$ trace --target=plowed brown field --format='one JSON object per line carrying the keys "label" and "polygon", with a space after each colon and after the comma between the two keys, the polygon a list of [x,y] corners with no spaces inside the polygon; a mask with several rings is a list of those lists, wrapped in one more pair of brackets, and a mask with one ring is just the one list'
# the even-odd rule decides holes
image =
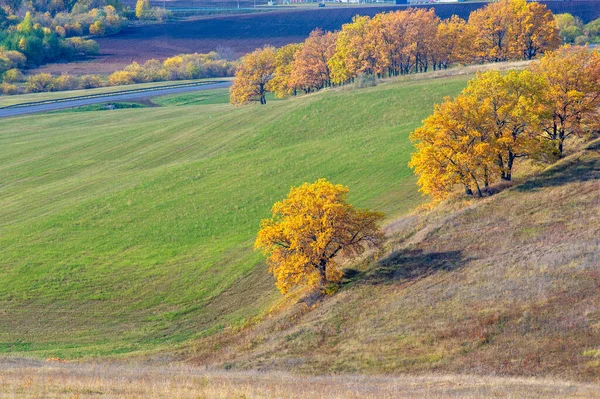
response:
{"label": "plowed brown field", "polygon": [[[97,39],[101,49],[101,56],[86,62],[50,65],[41,69],[52,72],[89,73],[104,73],[114,71],[134,61],[142,62],[152,58],[162,59],[181,53],[206,52],[212,51],[221,46],[230,48],[240,55],[267,44],[278,46],[304,40],[313,29],[335,30],[351,20],[354,15],[374,15],[380,12],[404,9],[404,6],[361,6],[351,7],[329,6],[323,9],[317,9],[315,4],[314,8],[279,11],[242,15],[224,16],[172,22],[162,24],[128,28],[116,35]],[[548,5],[554,13],[569,12],[578,16],[587,22],[600,16],[600,1],[548,1]],[[440,18],[447,18],[454,14],[467,18],[470,12],[486,3],[456,3],[450,4],[425,5],[421,7],[434,7]],[[174,0],[187,2],[192,0]]]}

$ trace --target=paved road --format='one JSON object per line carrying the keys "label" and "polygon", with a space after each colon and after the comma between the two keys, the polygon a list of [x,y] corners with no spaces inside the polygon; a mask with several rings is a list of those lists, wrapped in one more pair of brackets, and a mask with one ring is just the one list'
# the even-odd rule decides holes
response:
{"label": "paved road", "polygon": [[56,110],[110,102],[119,102],[128,101],[180,93],[225,88],[229,87],[232,83],[228,81],[197,86],[191,86],[171,88],[158,88],[141,92],[128,93],[116,95],[109,95],[91,98],[77,99],[52,103],[1,109],[0,110],[0,118],[10,117]]}

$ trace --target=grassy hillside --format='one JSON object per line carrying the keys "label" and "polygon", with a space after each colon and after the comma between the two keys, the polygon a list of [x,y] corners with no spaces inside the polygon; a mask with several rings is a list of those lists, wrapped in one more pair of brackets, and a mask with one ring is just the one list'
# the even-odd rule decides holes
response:
{"label": "grassy hillside", "polygon": [[600,359],[600,139],[528,181],[486,199],[469,203],[451,202],[429,212],[414,213],[391,223],[387,228],[390,239],[388,255],[377,261],[366,262],[349,271],[344,288],[333,297],[315,305],[309,298],[241,331],[201,340],[191,357],[198,363],[214,363],[230,368],[293,369],[311,372],[351,372],[355,373],[430,372],[534,376],[557,375],[563,378],[598,381]]}
{"label": "grassy hillside", "polygon": [[407,136],[444,96],[459,93],[469,77],[391,83],[368,89],[335,91],[257,106],[232,108],[218,94],[203,101],[188,96],[163,100],[164,107],[82,112],[65,112],[2,120],[0,139],[0,352],[55,357],[103,356],[175,347],[184,342],[239,324],[261,312],[280,297],[266,273],[262,257],[251,250],[259,220],[267,215],[272,203],[285,195],[291,186],[322,177],[350,186],[352,203],[385,211],[390,218],[407,211],[423,200],[416,191],[415,180],[406,165],[411,149]]}

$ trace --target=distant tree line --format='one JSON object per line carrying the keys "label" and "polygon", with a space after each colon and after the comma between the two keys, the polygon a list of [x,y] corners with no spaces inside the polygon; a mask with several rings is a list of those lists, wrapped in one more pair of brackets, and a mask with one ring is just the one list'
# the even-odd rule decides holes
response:
{"label": "distant tree line", "polygon": [[[17,94],[24,91],[28,93],[85,89],[108,86],[124,85],[171,80],[181,80],[222,77],[232,76],[239,62],[231,59],[226,49],[223,54],[216,52],[212,52],[205,54],[181,54],[162,61],[153,59],[141,64],[134,62],[120,71],[115,72],[106,78],[99,75],[86,75],[79,77],[63,74],[59,76],[53,76],[47,73],[36,74],[26,78],[17,68],[24,63],[24,59],[20,53],[8,52],[5,56],[12,69],[7,70],[4,75],[4,81],[0,86],[0,93],[7,94]],[[3,59],[0,51],[0,64]],[[71,38],[76,41],[81,38]]]}
{"label": "distant tree line", "polygon": [[456,16],[443,21],[435,15],[434,10],[414,9],[379,14],[374,17],[358,16],[337,32],[324,32],[316,29],[304,43],[285,46],[278,49],[267,47],[252,52],[244,58],[236,74],[236,80],[231,90],[231,100],[233,104],[242,104],[253,101],[266,102],[266,92],[274,92],[277,97],[286,97],[300,92],[307,93],[335,85],[347,84],[362,76],[387,77],[447,68],[452,65],[532,59],[559,46],[561,42],[558,29],[552,13],[543,4],[522,0],[502,0],[472,12],[467,22]]}

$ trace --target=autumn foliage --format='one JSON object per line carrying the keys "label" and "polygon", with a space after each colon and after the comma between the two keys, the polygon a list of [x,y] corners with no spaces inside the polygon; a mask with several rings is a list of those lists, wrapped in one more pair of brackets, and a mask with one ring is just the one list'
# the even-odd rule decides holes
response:
{"label": "autumn foliage", "polygon": [[307,183],[291,189],[286,199],[275,204],[272,209],[272,218],[263,220],[255,244],[255,248],[261,250],[268,258],[269,269],[276,279],[277,286],[283,294],[296,286],[306,285],[323,289],[327,284],[339,282],[342,276],[339,261],[341,257],[353,257],[362,254],[368,246],[379,247],[384,237],[377,224],[383,219],[383,214],[355,208],[347,202],[348,188],[341,185],[335,185],[323,178],[312,184]]}
{"label": "autumn foliage", "polygon": [[418,182],[422,192],[436,199],[446,198],[457,186],[462,186],[467,194],[481,196],[489,185],[500,180],[511,181],[516,161],[526,158],[548,161],[563,156],[564,141],[574,135],[584,135],[598,130],[600,99],[600,53],[588,49],[565,46],[554,52],[550,52],[528,70],[520,71],[511,71],[505,74],[495,71],[478,74],[456,99],[446,98],[411,136],[417,150],[413,155],[409,164],[418,176]]}
{"label": "autumn foliage", "polygon": [[275,48],[271,47],[265,47],[262,49],[258,49],[244,57],[235,74],[235,81],[230,90],[230,100],[232,104],[238,105],[254,101],[258,101],[262,104],[266,104],[267,85],[273,79],[276,65]]}
{"label": "autumn foliage", "polygon": [[[360,76],[369,75],[385,77],[447,68],[452,65],[525,59],[532,59],[558,47],[560,43],[557,26],[553,15],[545,5],[524,0],[500,0],[473,12],[467,21],[456,16],[443,20],[436,16],[433,9],[409,8],[405,10],[378,14],[374,17],[356,16],[351,23],[344,24],[339,32],[323,32],[317,28],[304,43],[285,46],[277,50],[267,48],[251,53],[239,67],[237,76],[239,81],[231,91],[233,104],[242,104],[253,101],[264,103],[264,91],[275,92],[277,97],[285,97],[301,93],[307,93],[332,86],[349,83]],[[268,62],[256,63],[258,54],[263,55]]]}

